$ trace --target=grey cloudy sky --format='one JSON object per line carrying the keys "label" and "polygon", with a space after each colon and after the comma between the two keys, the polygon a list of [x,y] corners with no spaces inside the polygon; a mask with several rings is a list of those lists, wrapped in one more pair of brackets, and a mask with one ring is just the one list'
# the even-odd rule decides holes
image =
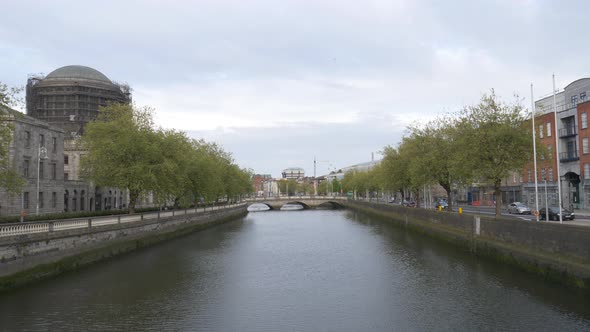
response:
{"label": "grey cloudy sky", "polygon": [[406,126],[415,121],[426,121],[440,114],[477,102],[482,93],[493,89],[507,101],[516,93],[525,98],[522,105],[529,106],[530,82],[534,83],[537,96],[551,93],[551,74],[555,71],[558,88],[587,75],[589,45],[586,41],[587,1],[498,0],[494,1],[335,0],[257,1],[59,1],[0,0],[3,13],[0,28],[0,80],[10,85],[24,85],[28,74],[49,72],[64,65],[77,64],[93,67],[113,80],[130,83],[136,104],[156,107],[158,125],[185,131],[191,136],[218,142],[231,152],[240,166],[277,176],[284,167],[298,166],[313,174],[313,157],[325,162],[318,164],[318,175],[328,170],[370,160],[371,153],[398,143]]}

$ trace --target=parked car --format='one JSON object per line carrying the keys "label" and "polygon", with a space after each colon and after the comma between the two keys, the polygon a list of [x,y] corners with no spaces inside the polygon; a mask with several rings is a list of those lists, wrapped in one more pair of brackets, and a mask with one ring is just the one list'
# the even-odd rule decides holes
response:
{"label": "parked car", "polygon": [[[559,219],[559,208],[554,206],[548,208],[549,216],[549,220],[553,220],[558,221]],[[562,208],[561,210],[562,214],[562,220],[574,220],[576,215],[572,212],[566,209]],[[546,220],[547,210],[544,206],[543,208],[540,208],[540,220]]]}
{"label": "parked car", "polygon": [[395,198],[390,198],[388,202],[389,203],[396,203]]}
{"label": "parked car", "polygon": [[403,206],[410,207],[416,207],[416,202],[412,201],[405,200],[403,203]]}
{"label": "parked car", "polygon": [[440,200],[435,203],[435,209],[439,210],[439,206],[443,208],[441,209],[447,210],[449,206],[448,207],[448,202],[445,200]]}
{"label": "parked car", "polygon": [[508,205],[508,213],[513,214],[511,213],[520,214],[531,214],[531,209],[523,203],[519,202],[514,202]]}

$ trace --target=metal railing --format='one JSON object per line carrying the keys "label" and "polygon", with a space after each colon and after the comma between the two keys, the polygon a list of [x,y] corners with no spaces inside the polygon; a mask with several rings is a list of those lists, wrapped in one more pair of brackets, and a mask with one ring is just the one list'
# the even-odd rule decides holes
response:
{"label": "metal railing", "polygon": [[570,162],[579,160],[579,156],[577,152],[578,151],[567,151],[566,152],[562,152],[559,156],[560,162]]}
{"label": "metal railing", "polygon": [[563,128],[559,129],[559,130],[558,134],[560,138],[564,138],[572,136],[574,136],[577,134],[576,129],[574,126],[570,126]]}
{"label": "metal railing", "polygon": [[106,216],[87,218],[83,218],[64,220],[58,220],[42,222],[32,222],[16,223],[0,225],[0,237],[12,236],[39,233],[43,233],[61,231],[84,228],[90,228],[125,223],[131,223],[154,219],[166,218],[183,215],[188,215],[226,209],[244,205],[244,203],[236,203],[220,206],[216,206],[201,208],[194,208],[178,210],[162,211],[153,212],[129,215]]}
{"label": "metal railing", "polygon": [[347,196],[315,196],[311,195],[303,196],[298,196],[294,195],[288,196],[283,196],[260,197],[257,197],[244,199],[244,201],[251,202],[261,201],[276,200],[293,200],[297,199],[302,200],[347,200]]}

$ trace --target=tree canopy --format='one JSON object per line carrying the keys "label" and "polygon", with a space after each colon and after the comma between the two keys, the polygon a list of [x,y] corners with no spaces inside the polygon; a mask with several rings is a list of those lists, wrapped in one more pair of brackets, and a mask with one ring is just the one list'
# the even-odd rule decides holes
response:
{"label": "tree canopy", "polygon": [[383,158],[379,166],[365,172],[350,172],[345,175],[343,182],[344,189],[362,193],[379,189],[386,191],[400,192],[403,198],[407,192],[413,193],[415,199],[419,202],[420,189],[427,185],[438,184],[445,190],[450,208],[453,201],[452,193],[454,187],[471,184],[475,181],[493,186],[496,198],[496,215],[500,214],[502,204],[501,182],[513,172],[520,172],[532,158],[532,135],[527,116],[518,102],[507,104],[501,101],[492,90],[490,94],[484,94],[479,103],[465,108],[457,113],[443,116],[425,124],[409,126],[407,134],[396,147],[386,146],[383,150]]}
{"label": "tree canopy", "polygon": [[24,184],[24,180],[16,170],[16,166],[14,164],[14,160],[10,160],[9,149],[14,137],[14,127],[11,120],[14,116],[11,112],[10,108],[19,104],[18,94],[23,88],[8,87],[0,81],[0,187],[10,193],[17,193],[21,191]]}
{"label": "tree canopy", "polygon": [[98,118],[87,125],[81,144],[88,151],[82,160],[83,176],[101,186],[110,186],[129,189],[129,212],[133,212],[139,198],[148,193],[152,193],[159,204],[171,202],[179,206],[193,205],[197,202],[212,202],[223,198],[229,200],[243,194],[252,192],[251,181],[251,172],[241,169],[234,164],[230,154],[217,145],[200,140],[191,140],[182,132],[156,128],[153,121],[153,109],[146,107],[140,108],[126,104],[112,104],[101,109]]}

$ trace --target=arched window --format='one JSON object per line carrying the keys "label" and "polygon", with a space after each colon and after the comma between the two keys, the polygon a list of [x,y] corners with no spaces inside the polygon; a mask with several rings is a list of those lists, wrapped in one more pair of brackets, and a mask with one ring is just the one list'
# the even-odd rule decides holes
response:
{"label": "arched window", "polygon": [[85,209],[85,191],[83,190],[81,191],[80,202],[80,211],[84,211]]}
{"label": "arched window", "polygon": [[67,190],[65,190],[64,195],[64,212],[68,212],[69,204],[69,191]]}
{"label": "arched window", "polygon": [[72,211],[77,211],[77,199],[78,194],[77,190],[74,190],[73,194],[72,203]]}

